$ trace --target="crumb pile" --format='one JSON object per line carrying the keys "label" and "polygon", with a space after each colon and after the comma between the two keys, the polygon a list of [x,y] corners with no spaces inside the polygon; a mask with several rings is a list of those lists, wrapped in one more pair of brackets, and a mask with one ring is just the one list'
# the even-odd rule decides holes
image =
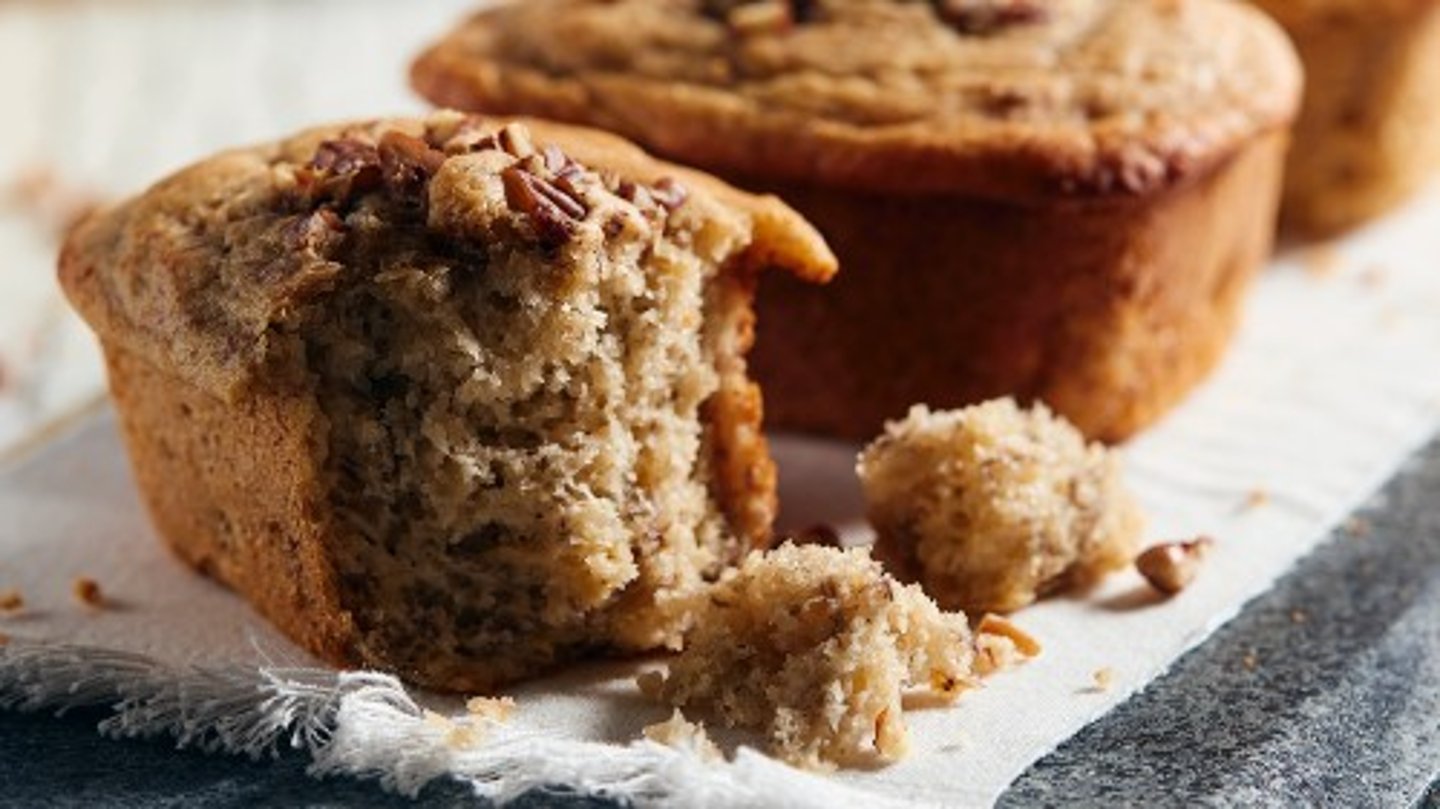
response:
{"label": "crumb pile", "polygon": [[978,612],[1015,610],[1056,589],[1088,582],[1129,564],[1143,522],[1137,505],[1123,484],[1119,459],[1040,404],[1026,411],[1007,398],[953,411],[933,412],[923,406],[913,407],[906,419],[888,424],[886,432],[863,452],[858,463],[869,519],[878,532],[876,555],[902,580],[919,582],[943,607]]}
{"label": "crumb pile", "polygon": [[641,689],[679,708],[703,710],[728,725],[764,729],[776,754],[790,763],[811,768],[894,760],[905,753],[908,742],[900,697],[908,687],[926,688],[951,701],[971,683],[972,641],[964,615],[942,612],[917,587],[898,584],[862,549],[843,550],[786,543],[771,553],[751,553],[737,570],[712,588],[667,675],[642,677]]}

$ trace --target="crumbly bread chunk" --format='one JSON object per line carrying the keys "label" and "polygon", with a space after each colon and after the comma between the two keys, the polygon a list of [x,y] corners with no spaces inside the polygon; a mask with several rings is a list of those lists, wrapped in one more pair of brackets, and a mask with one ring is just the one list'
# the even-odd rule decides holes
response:
{"label": "crumbly bread chunk", "polygon": [[695,624],[685,635],[683,651],[671,663],[667,675],[642,679],[642,688],[679,708],[704,710],[730,726],[761,729],[769,735],[775,753],[792,764],[812,768],[898,759],[909,745],[901,705],[902,692],[911,687],[926,688],[951,701],[969,684],[973,654],[969,627],[963,614],[941,612],[917,587],[901,585],[886,574],[864,549],[843,550],[787,543],[769,552],[752,552],[742,565],[710,590],[709,597],[698,606]]}
{"label": "crumbly bread chunk", "polygon": [[914,406],[906,419],[887,425],[886,432],[861,454],[858,465],[870,521],[877,531],[876,553],[900,579],[919,582],[943,607],[973,611],[1012,611],[1064,585],[1086,583],[1129,563],[1143,523],[1137,504],[1124,486],[1118,458],[1102,446],[1087,443],[1077,430],[1040,404],[1024,411],[1009,398],[948,412],[931,412],[926,406]]}
{"label": "crumbly bread chunk", "polygon": [[319,130],[275,145],[223,155],[166,181],[136,200],[81,227],[66,249],[61,280],[106,346],[112,381],[143,488],[162,532],[188,560],[238,588],[300,641],[337,662],[391,668],[425,685],[480,692],[590,651],[646,649],[678,641],[688,595],[768,537],[775,475],[759,430],[759,392],[745,375],[754,277],[765,266],[783,265],[821,278],[834,268],[817,237],[780,203],[741,194],[711,179],[651,160],[624,142],[579,129],[484,120],[446,112],[424,120],[383,121]]}

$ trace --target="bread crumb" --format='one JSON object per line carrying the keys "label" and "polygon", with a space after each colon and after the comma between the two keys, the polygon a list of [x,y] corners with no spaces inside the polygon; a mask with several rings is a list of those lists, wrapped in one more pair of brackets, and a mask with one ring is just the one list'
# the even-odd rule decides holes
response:
{"label": "bread crumb", "polygon": [[671,661],[667,676],[649,672],[636,680],[641,690],[678,708],[706,711],[729,726],[756,728],[768,733],[773,753],[793,765],[814,769],[897,760],[908,748],[908,735],[902,711],[902,695],[909,688],[930,689],[943,701],[954,701],[972,682],[973,640],[964,614],[943,612],[916,586],[899,584],[862,548],[844,550],[787,543],[771,551],[751,553],[739,567],[712,587],[709,599],[703,599],[679,655]]}
{"label": "bread crumb", "polygon": [[1308,614],[1303,610],[1295,609],[1290,612],[1290,619],[1293,624],[1304,624],[1308,622]]}
{"label": "bread crumb", "polygon": [[441,733],[443,745],[452,750],[462,750],[474,748],[485,738],[485,730],[468,720],[454,720],[437,712],[426,709],[423,714],[425,723]]}
{"label": "bread crumb", "polygon": [[670,718],[665,721],[647,726],[642,730],[644,737],[659,744],[676,749],[691,752],[704,761],[720,761],[725,758],[718,746],[711,740],[702,723],[691,723],[679,709],[675,709]]}
{"label": "bread crumb", "polygon": [[1004,617],[992,613],[984,615],[979,623],[976,632],[981,635],[994,635],[1007,638],[1014,644],[1018,652],[1026,657],[1032,658],[1038,656],[1042,650],[1041,644],[1032,636]]}
{"label": "bread crumb", "polygon": [[1369,521],[1361,517],[1353,516],[1345,520],[1343,528],[1347,534],[1354,538],[1363,538],[1367,537],[1372,533],[1373,527]]}
{"label": "bread crumb", "polygon": [[869,519],[877,531],[876,556],[902,581],[917,581],[942,608],[978,613],[1015,611],[1060,588],[1085,586],[1130,563],[1144,523],[1138,505],[1124,483],[1119,454],[1098,443],[1090,442],[1071,424],[1041,404],[1022,409],[1013,399],[999,399],[958,410],[933,412],[923,406],[913,407],[905,419],[887,424],[884,434],[869,445],[857,461]]}
{"label": "bread crumb", "polygon": [[94,579],[87,577],[77,577],[73,583],[72,592],[77,601],[88,607],[97,608],[104,606],[104,595],[98,583]]}
{"label": "bread crumb", "polygon": [[0,593],[0,612],[16,612],[24,608],[25,602],[23,595],[19,591],[11,589]]}
{"label": "bread crumb", "polygon": [[1257,655],[1253,650],[1246,653],[1242,659],[1242,666],[1248,671],[1255,671],[1260,663]]}
{"label": "bread crumb", "polygon": [[508,721],[516,709],[516,701],[510,697],[474,697],[467,700],[466,705],[467,712],[473,717],[484,719],[497,723],[502,723]]}
{"label": "bread crumb", "polygon": [[1092,672],[1092,681],[1093,689],[1100,692],[1107,692],[1112,688],[1114,680],[1114,672],[1112,668],[1108,667],[1103,667]]}
{"label": "bread crumb", "polygon": [[1242,510],[1251,510],[1265,506],[1269,504],[1271,500],[1271,496],[1268,490],[1264,488],[1258,487],[1248,492],[1242,506]]}
{"label": "bread crumb", "polygon": [[1026,659],[1019,651],[1014,641],[1004,635],[988,634],[976,634],[975,639],[975,657],[973,665],[974,673],[980,677],[987,677],[997,672],[1013,667]]}
{"label": "bread crumb", "polygon": [[1331,244],[1320,244],[1306,249],[1301,255],[1301,265],[1305,273],[1315,279],[1332,277],[1341,266],[1341,253]]}
{"label": "bread crumb", "polygon": [[1177,594],[1191,584],[1198,574],[1201,565],[1214,543],[1210,537],[1202,536],[1188,541],[1165,543],[1152,546],[1135,559],[1135,566],[1144,578],[1158,591],[1168,596]]}

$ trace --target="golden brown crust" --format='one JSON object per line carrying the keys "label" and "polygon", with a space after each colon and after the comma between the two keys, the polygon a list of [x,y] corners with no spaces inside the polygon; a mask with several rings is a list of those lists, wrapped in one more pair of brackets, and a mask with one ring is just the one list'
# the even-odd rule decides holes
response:
{"label": "golden brown crust", "polygon": [[164,373],[125,348],[109,347],[106,353],[111,386],[139,488],[160,535],[184,561],[245,595],[261,613],[301,645],[334,664],[344,666],[362,663],[355,647],[355,628],[338,597],[335,575],[325,545],[335,536],[317,479],[326,428],[314,403],[298,397],[252,397],[229,403],[176,375]]}
{"label": "golden brown crust", "polygon": [[1119,442],[1158,419],[1210,371],[1228,343],[1250,280],[1269,252],[1286,138],[1278,132],[1261,139],[1207,177],[1154,198],[1099,206],[1004,206],[963,197],[903,198],[852,194],[796,185],[776,189],[825,231],[848,269],[823,290],[808,290],[774,277],[763,282],[758,301],[759,337],[751,365],[766,394],[767,417],[772,425],[866,440],[917,402],[948,408],[1005,395],[1044,400],[1093,438]]}
{"label": "golden brown crust", "polygon": [[462,108],[528,114],[592,123],[634,138],[659,152],[726,173],[898,193],[957,192],[1004,199],[1145,194],[1205,172],[1256,135],[1289,125],[1299,92],[1299,71],[1285,38],[1262,14],[1229,0],[1052,0],[1032,21],[978,34],[957,30],[927,3],[811,2],[810,19],[765,30],[742,32],[698,1],[526,0],[479,13],[418,59],[412,81],[433,102]]}
{"label": "golden brown crust", "polygon": [[1288,228],[1301,236],[1324,236],[1355,226],[1400,204],[1440,171],[1440,3],[1433,0],[1394,0],[1374,3],[1349,0],[1253,0],[1282,23],[1295,41],[1307,71],[1305,97],[1287,170],[1283,217]]}

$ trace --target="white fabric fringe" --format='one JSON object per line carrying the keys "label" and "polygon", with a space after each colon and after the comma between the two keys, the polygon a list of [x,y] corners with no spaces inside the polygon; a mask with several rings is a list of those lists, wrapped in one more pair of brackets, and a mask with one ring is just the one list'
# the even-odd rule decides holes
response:
{"label": "white fabric fringe", "polygon": [[[172,666],[136,653],[15,638],[0,648],[0,709],[64,712],[84,708],[109,710],[98,729],[111,737],[172,736],[180,747],[258,757],[275,756],[286,746],[310,755],[309,774],[318,777],[337,775],[378,780],[386,789],[413,796],[434,779],[450,776],[469,784],[478,796],[501,806],[534,789],[565,785],[584,794],[614,798],[635,806],[739,807],[770,806],[821,807],[853,804],[859,795],[846,787],[803,774],[743,747],[732,762],[721,764],[645,740],[622,746],[513,733],[486,719],[486,736],[473,745],[455,745],[452,725],[428,715],[393,676],[370,672],[341,672],[317,668]],[[890,805],[866,794],[866,805]]]}

